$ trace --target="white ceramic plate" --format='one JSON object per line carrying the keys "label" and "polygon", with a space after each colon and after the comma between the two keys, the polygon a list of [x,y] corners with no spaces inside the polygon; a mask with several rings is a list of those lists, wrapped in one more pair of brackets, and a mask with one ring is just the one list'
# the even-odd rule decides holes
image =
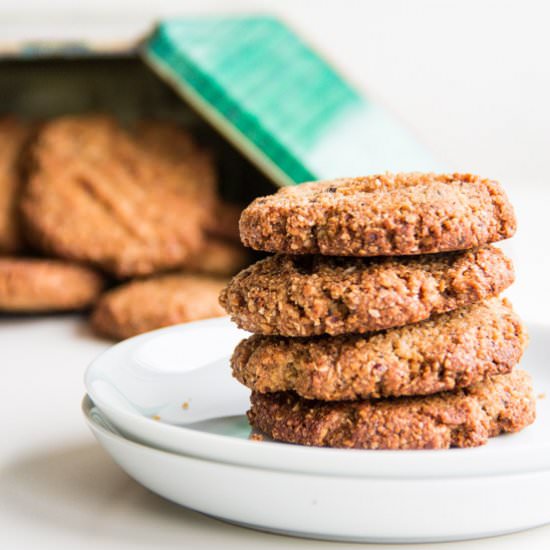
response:
{"label": "white ceramic plate", "polygon": [[523,474],[444,478],[436,477],[408,479],[368,476],[352,477],[297,473],[235,465],[167,452],[133,442],[108,427],[89,399],[85,398],[83,408],[90,427],[100,443],[127,473],[149,489],[177,503],[222,519],[258,529],[314,538],[348,541],[402,543],[448,541],[496,535],[540,525],[550,521],[550,470]]}
{"label": "white ceramic plate", "polygon": [[261,468],[329,475],[387,477],[407,479],[433,477],[493,476],[499,474],[520,474],[550,469],[550,370],[547,365],[550,345],[550,329],[543,327],[530,328],[531,342],[521,366],[533,373],[536,394],[547,394],[547,398],[538,400],[538,418],[535,424],[518,434],[502,436],[492,440],[485,447],[442,451],[371,451],[310,448],[266,441],[249,441],[250,430],[244,414],[248,407],[249,392],[231,377],[228,358],[237,342],[248,334],[235,328],[226,317],[167,328],[130,339],[112,347],[91,364],[86,374],[86,387],[91,398],[118,430],[135,440],[169,451],[224,462]]}

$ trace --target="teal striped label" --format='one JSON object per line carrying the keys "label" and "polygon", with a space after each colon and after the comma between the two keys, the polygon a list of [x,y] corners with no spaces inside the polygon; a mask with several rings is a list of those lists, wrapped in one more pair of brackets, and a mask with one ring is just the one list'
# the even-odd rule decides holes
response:
{"label": "teal striped label", "polygon": [[412,139],[381,110],[366,100],[341,77],[333,68],[286,26],[275,18],[263,17],[195,18],[167,21],[159,25],[144,49],[144,56],[151,66],[224,135],[278,184],[285,185],[316,179],[398,169],[426,169],[432,161]]}

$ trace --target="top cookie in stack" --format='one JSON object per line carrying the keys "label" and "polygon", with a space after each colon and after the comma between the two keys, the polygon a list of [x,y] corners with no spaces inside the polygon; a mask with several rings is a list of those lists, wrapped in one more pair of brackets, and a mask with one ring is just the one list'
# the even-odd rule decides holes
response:
{"label": "top cookie in stack", "polygon": [[511,237],[516,228],[514,212],[502,188],[497,182],[467,174],[440,175],[417,173],[393,175],[389,174],[320,182],[286,188],[271,196],[257,199],[243,212],[240,222],[241,238],[244,244],[257,250],[293,254],[318,254],[334,256],[387,256],[435,253],[472,248]]}
{"label": "top cookie in stack", "polygon": [[490,243],[513,236],[516,224],[512,207],[499,183],[469,175],[443,175],[412,173],[316,182],[281,190],[277,194],[257,199],[243,213],[239,224],[243,243],[255,249],[277,253],[238,273],[222,293],[221,303],[239,326],[256,334],[238,345],[232,359],[233,376],[253,390],[250,424],[278,440],[311,445],[370,448],[439,448],[484,444],[490,436],[521,429],[534,420],[534,403],[528,374],[513,369],[520,359],[527,340],[522,324],[506,301],[494,298],[514,281],[513,263]]}

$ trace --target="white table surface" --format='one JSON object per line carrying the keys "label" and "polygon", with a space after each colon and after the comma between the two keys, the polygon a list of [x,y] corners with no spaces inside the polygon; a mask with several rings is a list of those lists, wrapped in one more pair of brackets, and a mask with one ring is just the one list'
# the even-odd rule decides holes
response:
{"label": "white table surface", "polygon": [[[358,82],[399,116],[449,167],[475,171],[503,179],[519,214],[520,228],[515,238],[503,246],[516,262],[517,282],[508,294],[525,320],[546,323],[550,300],[546,287],[550,265],[548,238],[550,187],[543,176],[548,163],[550,116],[550,68],[544,52],[550,51],[550,36],[545,27],[549,13],[543,2],[466,1],[452,4],[430,1],[351,2],[239,1],[231,2],[187,1],[188,10],[226,11],[274,8],[309,35]],[[232,526],[171,504],[145,490],[125,475],[96,444],[81,418],[82,378],[86,364],[109,344],[91,336],[84,319],[74,316],[35,318],[0,318],[0,365],[3,378],[0,408],[0,549],[68,549],[183,548],[338,548],[350,545],[286,538]],[[429,545],[430,550],[517,549],[547,550],[550,546],[550,526],[516,534],[478,541]],[[36,34],[43,27],[42,2],[20,2],[3,5],[0,0],[0,25],[17,35]],[[112,2],[96,1],[93,8],[82,3],[48,2],[48,15],[60,34],[78,29],[78,24],[66,25],[66,14],[80,16],[84,10],[100,18],[111,12]],[[132,2],[134,16],[153,12],[168,15],[181,11],[181,4],[159,0],[154,3]],[[128,2],[119,2],[116,9],[127,14]]]}

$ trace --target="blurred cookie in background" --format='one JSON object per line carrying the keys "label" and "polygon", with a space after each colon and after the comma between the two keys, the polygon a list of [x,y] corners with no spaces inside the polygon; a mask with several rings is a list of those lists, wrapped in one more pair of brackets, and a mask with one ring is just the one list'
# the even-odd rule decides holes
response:
{"label": "blurred cookie in background", "polygon": [[243,209],[240,205],[220,200],[216,204],[214,210],[214,215],[211,222],[206,227],[206,232],[211,236],[229,240],[240,243],[239,228],[239,221],[241,213]]}
{"label": "blurred cookie in background", "polygon": [[132,134],[138,146],[142,149],[143,153],[151,157],[153,161],[169,167],[181,177],[167,181],[174,184],[177,190],[184,192],[192,197],[198,207],[203,209],[207,226],[213,223],[213,218],[216,214],[215,210],[218,200],[218,181],[213,152],[200,146],[189,130],[176,123],[164,120],[144,119],[136,123],[133,128]]}
{"label": "blurred cookie in background", "polygon": [[10,254],[21,250],[24,244],[19,225],[17,206],[18,197],[21,189],[22,179],[20,174],[19,163],[20,155],[30,134],[30,127],[12,116],[0,117],[0,254]]}
{"label": "blurred cookie in background", "polygon": [[104,294],[92,314],[91,321],[94,330],[99,334],[114,339],[122,339],[155,329],[175,324],[226,315],[218,301],[219,293],[227,283],[226,279],[194,274],[169,274],[135,281],[122,285]]}
{"label": "blurred cookie in background", "polygon": [[186,269],[195,272],[221,276],[229,276],[233,275],[249,264],[251,259],[249,254],[245,248],[239,244],[221,239],[207,236],[201,250],[186,262]]}
{"label": "blurred cookie in background", "polygon": [[150,145],[141,144],[111,117],[102,115],[64,116],[44,124],[31,147],[29,177],[21,197],[21,209],[25,231],[30,241],[43,252],[64,258],[92,263],[119,278],[146,275],[180,266],[203,247],[203,228],[209,216],[209,200],[203,201],[203,188],[206,197],[214,191],[215,172],[206,167],[207,161],[191,154],[189,162],[172,160],[169,154],[159,154],[157,144],[157,134],[151,130],[143,131],[141,138]]}
{"label": "blurred cookie in background", "polygon": [[[97,332],[118,339],[163,326],[225,314],[218,302],[218,294],[228,281],[214,277],[230,277],[251,262],[249,255],[238,239],[238,222],[242,207],[223,200],[218,189],[217,170],[212,153],[201,146],[190,131],[170,121],[141,120],[126,130],[113,116],[88,114],[55,118],[32,129],[12,118],[0,119],[1,170],[0,205],[0,253],[12,253],[21,247],[20,224],[26,238],[39,252],[59,259],[4,258],[0,266],[0,311],[9,312],[63,311],[91,307],[99,301],[91,320]],[[128,282],[100,296],[104,288],[104,279],[93,269],[82,264],[89,264],[122,279],[149,276]],[[165,274],[175,268],[179,270],[174,274]]]}
{"label": "blurred cookie in background", "polygon": [[92,269],[84,266],[62,260],[18,258],[5,257],[0,259],[0,312],[19,313],[36,313],[69,311],[86,309],[95,303],[103,290],[105,282],[102,276]]}

